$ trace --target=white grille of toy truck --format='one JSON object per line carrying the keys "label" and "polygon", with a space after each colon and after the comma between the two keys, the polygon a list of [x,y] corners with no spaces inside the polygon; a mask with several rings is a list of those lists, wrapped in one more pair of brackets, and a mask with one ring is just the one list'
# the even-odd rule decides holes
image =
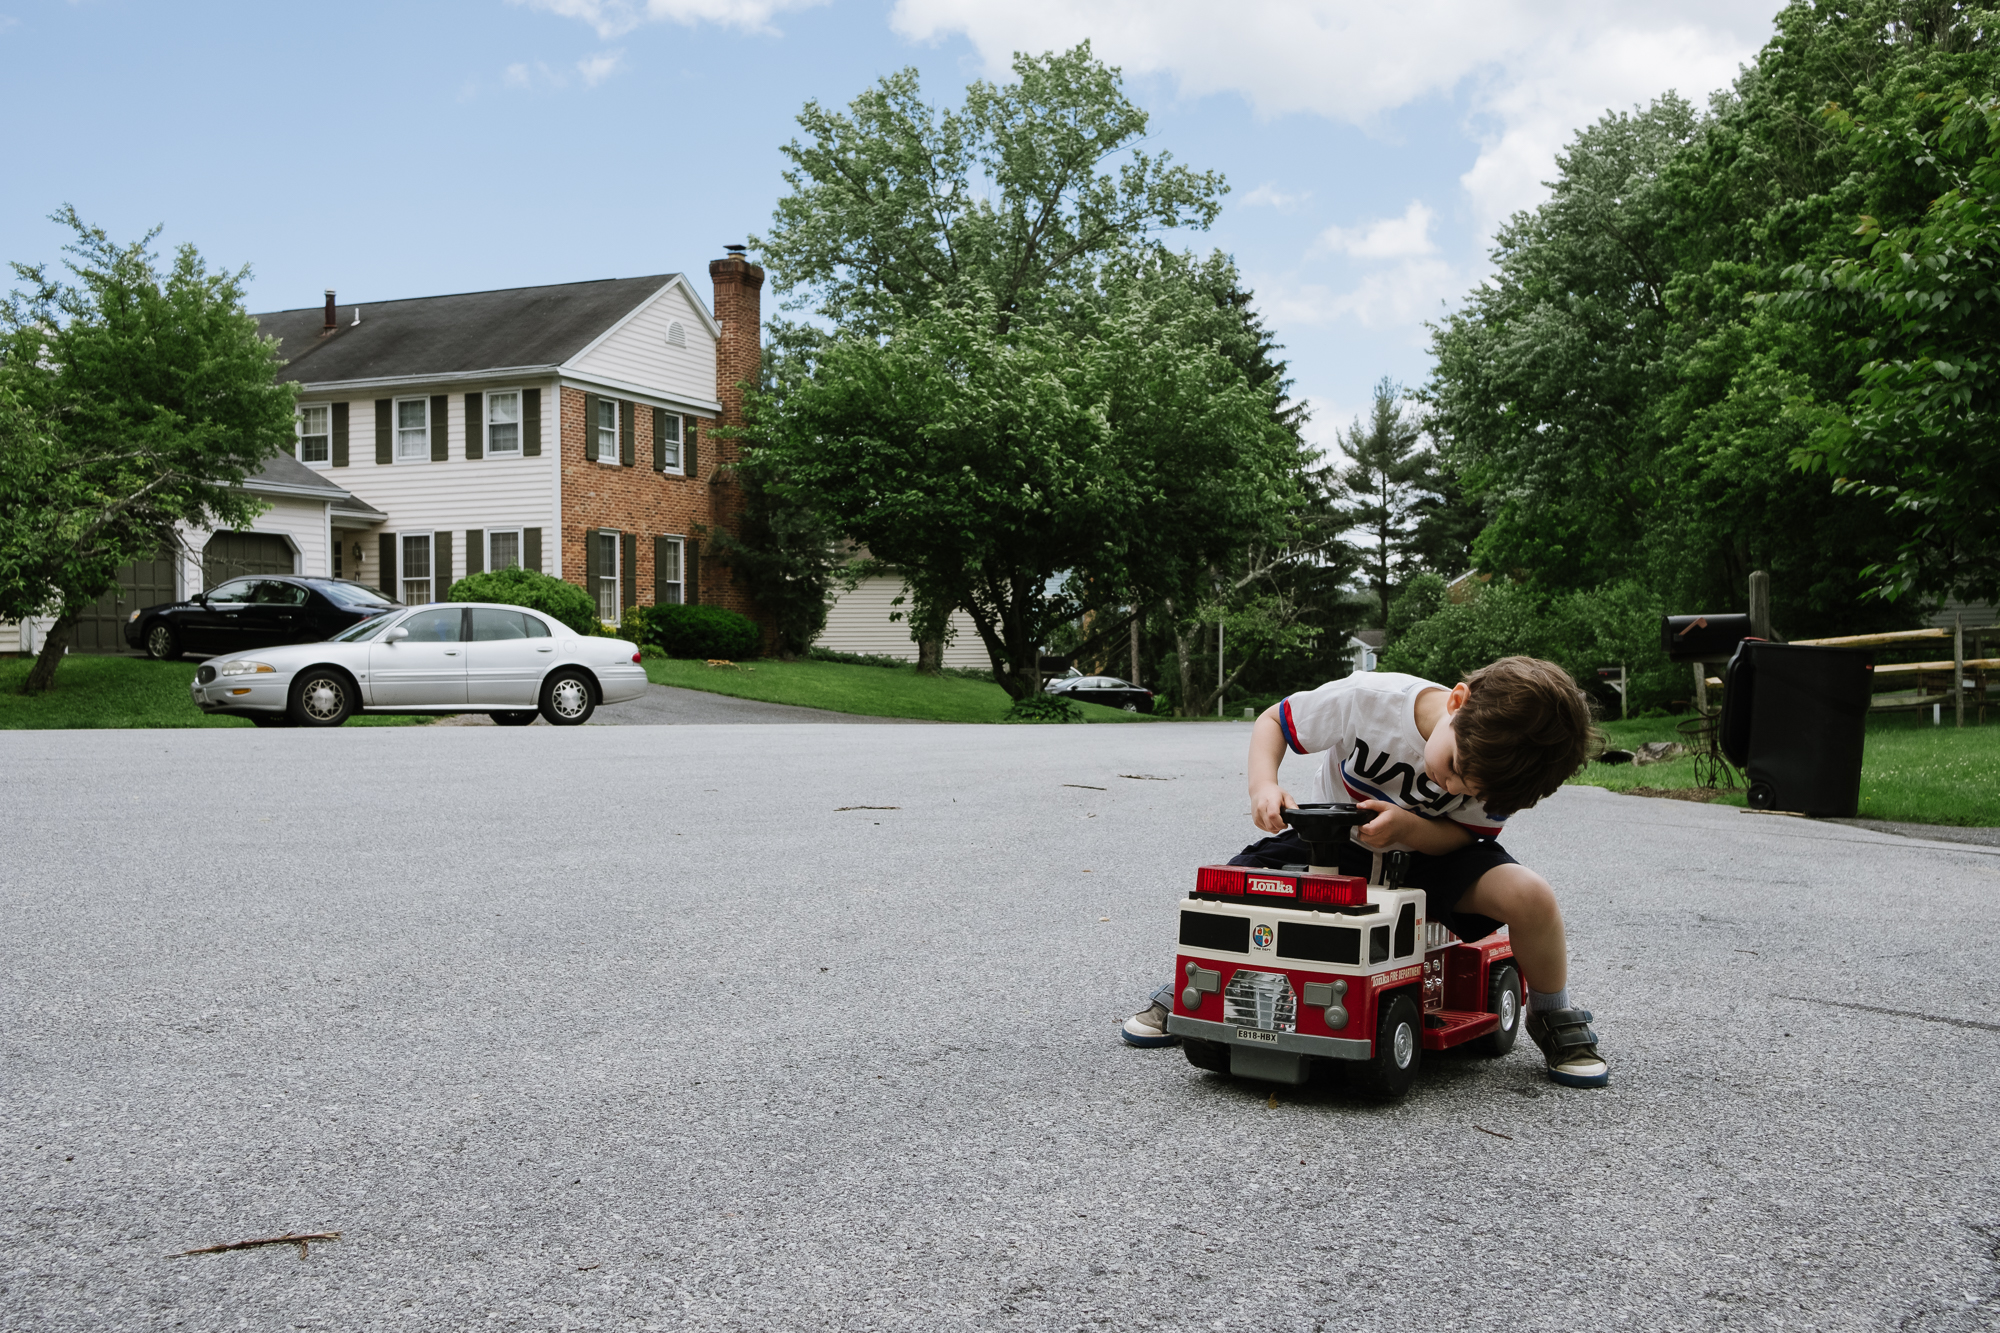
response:
{"label": "white grille of toy truck", "polygon": [[1288,1033],[1296,1031],[1296,1001],[1289,977],[1284,974],[1239,969],[1234,974],[1224,994],[1224,1015],[1227,1022],[1241,1026]]}
{"label": "white grille of toy truck", "polygon": [[1425,952],[1437,950],[1459,942],[1459,938],[1443,924],[1433,919],[1426,923]]}

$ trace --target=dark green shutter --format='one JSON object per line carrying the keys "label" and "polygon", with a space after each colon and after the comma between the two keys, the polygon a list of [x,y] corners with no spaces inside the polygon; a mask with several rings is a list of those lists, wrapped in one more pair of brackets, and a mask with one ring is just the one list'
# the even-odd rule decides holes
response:
{"label": "dark green shutter", "polygon": [[393,534],[384,533],[379,536],[379,554],[378,589],[392,599],[399,599],[396,574],[397,566],[397,537]]}
{"label": "dark green shutter", "polygon": [[393,399],[377,399],[375,403],[376,431],[376,464],[383,466],[390,465],[393,459]]}
{"label": "dark green shutter", "polygon": [[522,416],[523,456],[539,456],[541,452],[541,396],[538,388],[530,388],[523,391]]}
{"label": "dark green shutter", "polygon": [[671,552],[672,540],[664,536],[654,536],[654,556],[655,576],[654,605],[664,605],[669,603],[669,581],[665,575],[668,556]]}
{"label": "dark green shutter", "polygon": [[654,407],[651,413],[653,453],[653,469],[658,473],[666,470],[666,461],[664,445],[664,430],[666,414],[663,408]]}
{"label": "dark green shutter", "polygon": [[448,531],[440,531],[433,534],[433,601],[448,601],[448,590],[453,581],[451,573],[452,563],[452,534]]}
{"label": "dark green shutter", "polygon": [[430,400],[430,461],[446,461],[448,457],[448,429],[449,395],[435,395]]}
{"label": "dark green shutter", "polygon": [[584,536],[585,544],[585,567],[586,589],[594,600],[597,592],[597,581],[601,576],[599,530],[587,529]]}
{"label": "dark green shutter", "polygon": [[637,533],[624,533],[621,538],[621,608],[628,610],[638,605]]}
{"label": "dark green shutter", "polygon": [[542,530],[538,527],[530,527],[523,530],[522,551],[522,560],[523,568],[536,572],[542,572],[542,557],[541,544]]}
{"label": "dark green shutter", "polygon": [[599,399],[597,395],[587,392],[584,396],[584,456],[586,461],[598,461],[598,407]]}
{"label": "dark green shutter", "polygon": [[682,465],[685,475],[691,478],[697,475],[696,439],[697,433],[695,418],[690,417],[683,420]]}
{"label": "dark green shutter", "polygon": [[636,459],[635,430],[636,404],[621,401],[618,405],[619,422],[620,462],[622,466],[630,467],[635,465]]}
{"label": "dark green shutter", "polygon": [[483,530],[468,530],[466,534],[466,575],[470,576],[484,572],[484,560],[485,554]]}
{"label": "dark green shutter", "polygon": [[698,539],[688,538],[684,544],[683,585],[684,589],[684,601],[689,604],[699,604],[699,567],[700,543]]}
{"label": "dark green shutter", "polygon": [[335,467],[349,467],[349,403],[336,401],[332,406],[331,464]]}
{"label": "dark green shutter", "polygon": [[483,457],[483,394],[469,391],[464,398],[464,427],[465,455],[468,460],[476,460]]}

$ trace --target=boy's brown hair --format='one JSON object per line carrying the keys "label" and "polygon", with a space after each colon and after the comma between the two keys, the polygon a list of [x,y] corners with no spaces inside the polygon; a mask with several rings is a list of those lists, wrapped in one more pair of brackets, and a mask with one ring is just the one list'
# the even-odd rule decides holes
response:
{"label": "boy's brown hair", "polygon": [[1458,770],[1488,813],[1503,819],[1553,793],[1586,762],[1599,737],[1592,723],[1590,703],[1565,670],[1550,661],[1511,655],[1467,676],[1469,697],[1451,721],[1458,744]]}

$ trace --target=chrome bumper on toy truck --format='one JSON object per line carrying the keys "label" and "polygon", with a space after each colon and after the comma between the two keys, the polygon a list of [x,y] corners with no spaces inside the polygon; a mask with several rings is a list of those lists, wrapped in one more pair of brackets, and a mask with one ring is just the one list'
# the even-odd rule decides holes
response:
{"label": "chrome bumper on toy truck", "polygon": [[1325,1037],[1267,1030],[1199,1019],[1174,1014],[1168,1017],[1166,1031],[1177,1036],[1220,1042],[1252,1049],[1308,1055],[1324,1058],[1366,1060],[1372,1055],[1372,1044],[1369,1040]]}

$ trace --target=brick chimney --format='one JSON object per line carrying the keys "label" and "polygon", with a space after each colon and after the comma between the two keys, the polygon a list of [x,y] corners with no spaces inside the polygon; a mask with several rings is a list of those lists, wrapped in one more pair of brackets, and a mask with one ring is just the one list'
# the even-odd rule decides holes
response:
{"label": "brick chimney", "polygon": [[717,399],[723,404],[719,424],[727,426],[742,425],[743,392],[740,385],[758,383],[761,365],[761,289],[765,276],[764,270],[735,253],[726,258],[711,261],[709,268],[714,290],[714,313],[722,331],[717,350]]}

